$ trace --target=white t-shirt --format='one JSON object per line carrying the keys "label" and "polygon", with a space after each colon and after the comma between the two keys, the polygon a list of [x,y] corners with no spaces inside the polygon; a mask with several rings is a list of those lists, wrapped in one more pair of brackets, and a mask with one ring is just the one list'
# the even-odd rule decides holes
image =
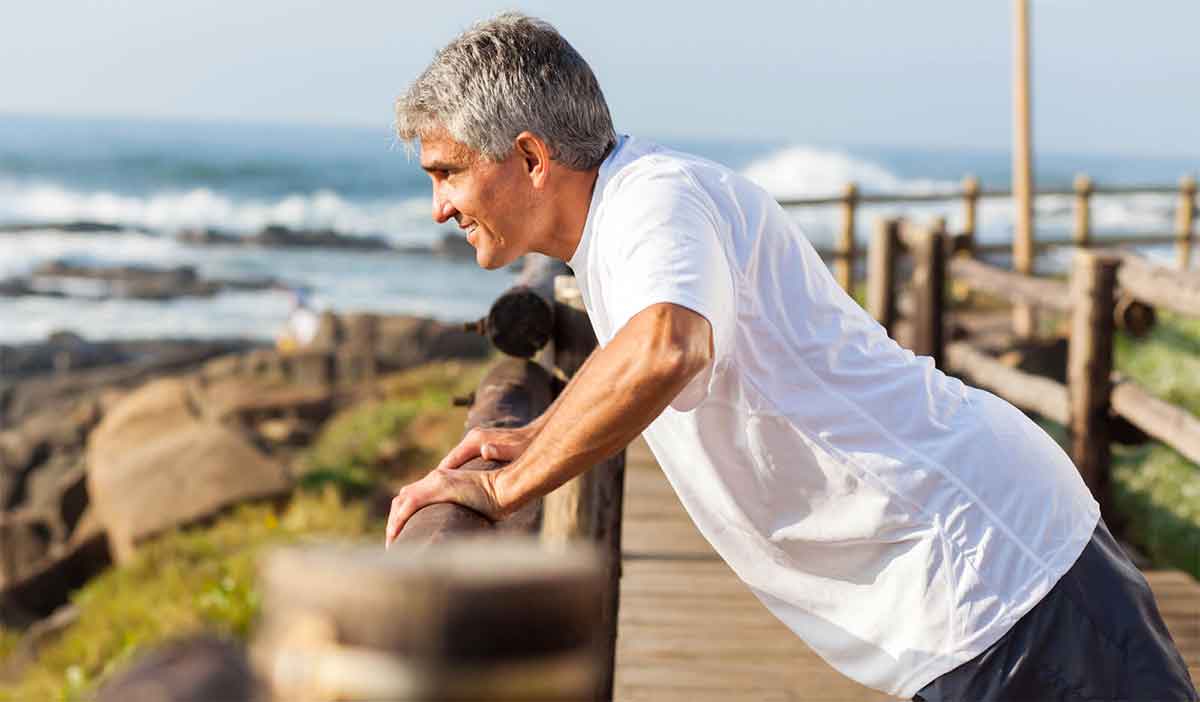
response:
{"label": "white t-shirt", "polygon": [[838,285],[796,224],[763,189],[718,164],[624,136],[601,167],[581,241],[570,262],[599,341],[605,346],[631,317],[651,304],[669,301],[707,317],[713,331],[715,359],[643,433],[698,530],[765,605],[834,668],[864,684],[904,698],[990,646],[1043,597],[1076,560],[1097,524],[1099,509],[1070,460],[1057,444],[1020,411],[990,393],[968,386],[896,344]]}

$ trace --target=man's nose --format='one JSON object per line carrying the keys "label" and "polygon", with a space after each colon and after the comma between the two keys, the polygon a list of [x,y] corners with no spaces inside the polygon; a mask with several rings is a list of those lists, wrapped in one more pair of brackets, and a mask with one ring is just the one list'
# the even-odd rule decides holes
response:
{"label": "man's nose", "polygon": [[457,212],[456,208],[451,204],[449,200],[442,198],[435,188],[433,195],[433,205],[432,216],[434,221],[440,224],[456,216]]}

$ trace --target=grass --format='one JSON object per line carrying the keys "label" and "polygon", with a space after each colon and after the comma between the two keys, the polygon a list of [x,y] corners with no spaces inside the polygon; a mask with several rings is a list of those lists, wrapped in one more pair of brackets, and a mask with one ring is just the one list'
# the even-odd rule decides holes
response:
{"label": "grass", "polygon": [[[1112,480],[1114,507],[1124,520],[1125,537],[1140,547],[1157,566],[1181,569],[1200,579],[1200,467],[1165,445],[1156,442],[1137,446],[1112,445]],[[1138,340],[1119,332],[1114,346],[1114,364],[1117,370],[1158,397],[1200,416],[1200,320],[1160,312],[1158,324],[1147,337]],[[1043,419],[1038,422],[1065,447],[1068,436],[1064,427]]]}
{"label": "grass", "polygon": [[[72,595],[80,617],[27,669],[18,684],[0,688],[0,702],[61,701],[86,700],[102,681],[143,652],[168,639],[204,629],[244,640],[251,635],[261,604],[256,584],[257,560],[267,548],[313,537],[377,540],[384,528],[383,517],[371,518],[364,496],[383,485],[418,477],[460,439],[467,410],[452,405],[452,397],[472,391],[488,367],[488,362],[437,362],[380,380],[380,398],[351,408],[330,419],[301,461],[303,479],[283,509],[264,503],[243,504],[208,525],[172,531],[142,545],[132,563],[110,568]],[[21,639],[16,632],[0,630],[0,654],[8,655]]]}

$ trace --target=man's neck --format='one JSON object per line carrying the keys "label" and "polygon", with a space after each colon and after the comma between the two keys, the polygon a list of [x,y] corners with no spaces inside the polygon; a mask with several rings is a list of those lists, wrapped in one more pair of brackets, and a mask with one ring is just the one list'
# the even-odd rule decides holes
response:
{"label": "man's neck", "polygon": [[572,258],[582,238],[590,207],[593,193],[598,177],[599,167],[581,171],[567,171],[560,174],[562,187],[553,199],[553,204],[557,210],[550,236],[542,252],[557,259],[567,261]]}

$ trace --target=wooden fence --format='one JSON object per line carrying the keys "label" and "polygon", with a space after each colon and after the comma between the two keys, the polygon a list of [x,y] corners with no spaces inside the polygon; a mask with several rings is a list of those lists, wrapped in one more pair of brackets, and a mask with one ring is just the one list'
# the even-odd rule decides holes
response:
{"label": "wooden fence", "polygon": [[[1072,189],[1045,189],[1037,192],[1037,196],[1068,196],[1073,198],[1074,220],[1071,238],[1041,239],[1034,243],[1035,252],[1062,245],[1089,246],[1116,246],[1130,244],[1153,245],[1175,244],[1179,269],[1187,270],[1190,266],[1196,208],[1197,181],[1191,177],[1183,177],[1177,186],[1149,184],[1097,187],[1087,175],[1078,175]],[[843,289],[852,290],[855,282],[855,264],[863,255],[855,239],[856,226],[862,206],[960,202],[963,219],[961,234],[966,239],[965,246],[979,254],[1001,253],[1012,249],[1010,244],[976,244],[979,200],[1010,198],[1011,191],[1003,189],[983,189],[977,178],[966,176],[958,190],[924,194],[867,195],[860,193],[856,183],[847,184],[839,196],[783,199],[779,202],[786,208],[836,206],[840,211],[840,220],[833,248],[817,248],[823,257],[832,261],[835,275]],[[1176,195],[1177,201],[1174,232],[1112,233],[1099,238],[1091,229],[1091,197],[1098,195],[1145,195]]]}
{"label": "wooden fence", "polygon": [[[320,701],[381,699],[612,700],[616,645],[625,451],[620,453],[496,524],[466,507],[451,503],[430,505],[414,513],[398,537],[394,555],[309,548],[280,554],[270,560],[263,574],[265,623],[255,645],[255,663],[276,699]],[[472,326],[513,357],[496,363],[469,399],[468,430],[472,427],[520,427],[540,416],[597,344],[573,277],[563,276],[564,265],[532,255],[516,284],[497,299],[487,317]],[[497,470],[504,464],[476,457],[458,470]],[[537,550],[528,542],[509,542],[513,534],[536,537]]]}
{"label": "wooden fence", "polygon": [[[1113,374],[1113,345],[1117,328],[1125,328],[1136,336],[1145,333],[1154,322],[1154,308],[1200,318],[1200,274],[1156,265],[1130,252],[1108,248],[1076,249],[1068,282],[1024,275],[976,260],[962,243],[965,235],[948,236],[943,220],[919,227],[895,219],[880,222],[870,248],[869,308],[872,314],[893,333],[898,315],[896,268],[901,252],[912,256],[911,296],[908,344],[915,353],[932,356],[941,369],[963,376],[1020,407],[1069,427],[1071,456],[1111,524],[1119,523],[1112,511],[1110,446],[1116,423],[1123,420],[1200,464],[1200,420],[1184,409],[1158,399],[1141,386]],[[947,341],[945,295],[949,282],[1018,304],[1024,304],[1070,317],[1066,383],[1013,368],[965,340]]]}

